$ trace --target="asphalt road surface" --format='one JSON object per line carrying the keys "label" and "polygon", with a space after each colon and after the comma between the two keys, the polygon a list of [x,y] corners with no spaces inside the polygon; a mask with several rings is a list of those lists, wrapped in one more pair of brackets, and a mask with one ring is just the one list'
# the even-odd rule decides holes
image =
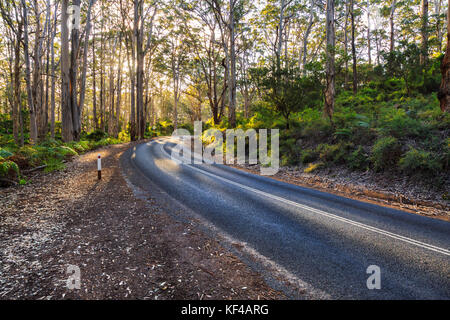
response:
{"label": "asphalt road surface", "polygon": [[[450,223],[375,205],[369,204],[243,172],[223,165],[193,165],[173,160],[170,155],[175,145],[169,138],[161,138],[138,146],[129,154],[133,168],[146,177],[172,197],[197,213],[223,233],[251,247],[261,255],[274,262],[312,287],[327,293],[334,299],[450,299]],[[367,279],[372,275],[367,273],[368,266],[379,266],[381,273],[381,289],[368,290]]]}

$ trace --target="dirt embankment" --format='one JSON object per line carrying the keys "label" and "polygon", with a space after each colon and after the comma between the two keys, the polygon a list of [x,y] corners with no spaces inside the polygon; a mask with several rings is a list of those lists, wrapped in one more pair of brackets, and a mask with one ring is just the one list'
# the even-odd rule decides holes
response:
{"label": "dirt embankment", "polygon": [[[213,239],[199,231],[189,223],[176,222],[155,199],[144,199],[136,197],[123,178],[119,164],[120,155],[133,144],[126,144],[106,148],[86,154],[69,163],[64,171],[48,174],[38,173],[29,185],[0,190],[0,299],[282,299],[286,296],[270,288],[261,277]],[[66,283],[69,276],[66,269],[70,265],[79,266],[81,274],[81,289],[69,290]],[[96,161],[98,153],[102,154],[103,160],[102,180],[97,182]]]}

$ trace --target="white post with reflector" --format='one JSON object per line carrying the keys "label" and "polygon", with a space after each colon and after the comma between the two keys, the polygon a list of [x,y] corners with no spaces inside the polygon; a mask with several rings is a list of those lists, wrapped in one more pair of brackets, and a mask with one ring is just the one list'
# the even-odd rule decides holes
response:
{"label": "white post with reflector", "polygon": [[101,156],[99,153],[97,162],[98,172],[98,180],[101,180]]}

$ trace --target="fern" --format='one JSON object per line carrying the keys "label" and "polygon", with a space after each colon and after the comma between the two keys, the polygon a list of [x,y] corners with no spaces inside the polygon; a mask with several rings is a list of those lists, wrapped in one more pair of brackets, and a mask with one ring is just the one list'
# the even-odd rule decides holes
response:
{"label": "fern", "polygon": [[8,161],[6,161],[0,162],[0,176],[6,177],[4,176],[6,176],[12,171],[16,173],[18,177],[20,175],[20,171],[18,166],[15,162],[6,160]]}

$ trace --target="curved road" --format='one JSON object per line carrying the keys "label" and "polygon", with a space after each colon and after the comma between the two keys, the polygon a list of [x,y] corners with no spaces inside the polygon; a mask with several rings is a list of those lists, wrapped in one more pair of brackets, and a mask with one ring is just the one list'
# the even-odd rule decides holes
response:
{"label": "curved road", "polygon": [[[197,213],[226,234],[249,245],[260,254],[274,262],[314,288],[327,293],[334,299],[450,299],[450,223],[375,205],[364,203],[250,174],[222,165],[194,165],[177,162],[170,158],[171,151],[175,145],[169,138],[161,138],[138,146],[130,154],[132,163],[137,170],[170,195]],[[366,282],[369,276],[366,269],[372,265],[378,266],[381,271],[381,289],[368,290]]]}

